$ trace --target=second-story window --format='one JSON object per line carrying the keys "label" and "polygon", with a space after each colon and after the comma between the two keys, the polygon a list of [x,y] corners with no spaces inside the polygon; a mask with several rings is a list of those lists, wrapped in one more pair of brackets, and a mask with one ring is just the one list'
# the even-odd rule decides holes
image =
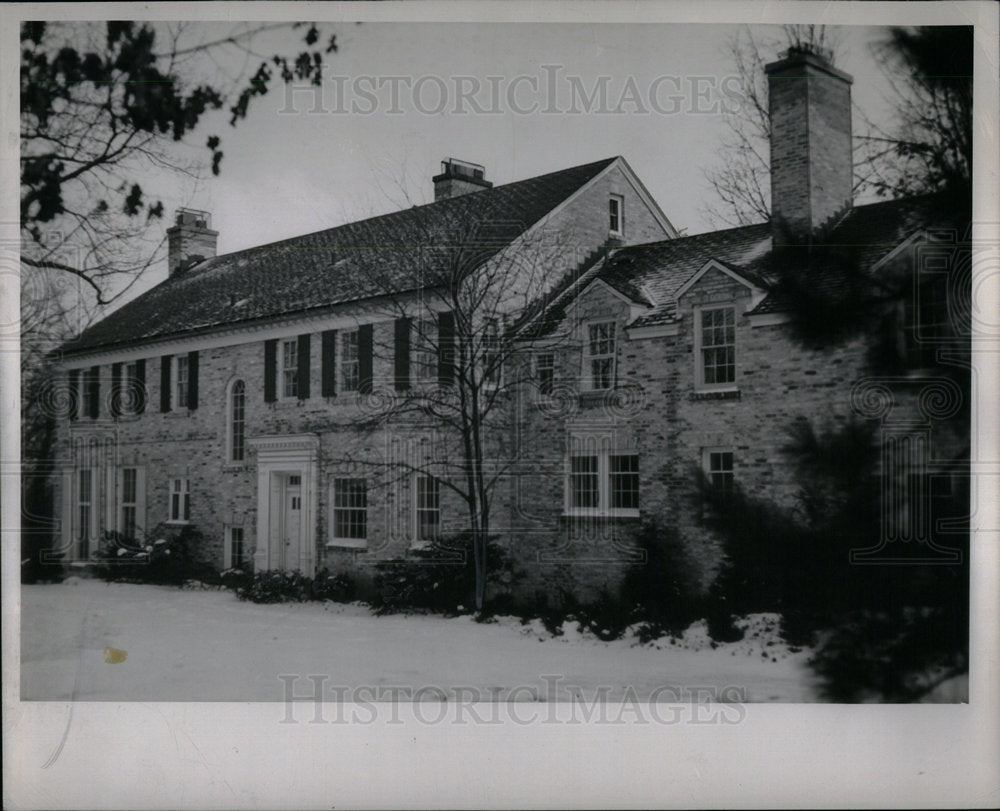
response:
{"label": "second-story window", "polygon": [[174,359],[175,368],[174,399],[174,408],[187,408],[189,399],[188,397],[189,373],[189,359],[187,355],[177,355]]}
{"label": "second-story window", "polygon": [[536,373],[539,392],[542,395],[548,395],[552,394],[554,386],[555,358],[554,353],[548,352],[539,354],[536,359]]}
{"label": "second-story window", "polygon": [[499,327],[497,318],[489,318],[484,327],[481,352],[483,371],[482,381],[484,386],[488,388],[495,388],[499,385],[501,374],[501,361]]}
{"label": "second-story window", "polygon": [[616,349],[615,322],[601,322],[589,324],[587,330],[585,378],[584,383],[586,388],[590,390],[601,390],[614,388],[615,382],[615,363]]}
{"label": "second-story window", "polygon": [[345,392],[358,391],[360,383],[359,333],[356,329],[352,331],[345,331],[340,334],[341,346],[340,356],[341,362],[341,390]]}
{"label": "second-story window", "polygon": [[718,307],[700,310],[697,327],[698,353],[698,385],[707,388],[723,386],[730,386],[735,383],[735,307]]}
{"label": "second-story window", "polygon": [[432,384],[437,382],[438,372],[438,360],[435,339],[436,326],[433,320],[425,319],[416,322],[415,349],[415,357],[414,361],[417,381],[422,384]]}
{"label": "second-story window", "polygon": [[281,374],[280,381],[282,398],[295,398],[298,394],[298,340],[294,338],[281,341]]}

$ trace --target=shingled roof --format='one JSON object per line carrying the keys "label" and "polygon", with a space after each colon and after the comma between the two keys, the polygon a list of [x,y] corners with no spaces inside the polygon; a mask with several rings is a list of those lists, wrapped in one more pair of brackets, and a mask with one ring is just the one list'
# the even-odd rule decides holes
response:
{"label": "shingled roof", "polygon": [[[637,303],[650,308],[629,326],[640,327],[673,323],[676,319],[676,294],[709,260],[716,260],[764,290],[774,277],[771,227],[770,223],[760,223],[663,241],[619,248],[565,288],[555,300],[545,319],[545,326],[537,325],[534,334],[542,334],[558,320],[568,304],[595,280],[602,280]],[[946,198],[940,195],[926,195],[854,207],[826,239],[828,245],[851,250],[860,267],[870,268],[909,237],[922,229],[946,223],[957,214]],[[846,275],[836,266],[810,267],[812,283],[831,292],[846,282]],[[767,295],[753,313],[779,311],[783,305],[772,295]]]}
{"label": "shingled roof", "polygon": [[[433,266],[435,255],[455,249],[470,251],[470,268],[490,258],[619,159],[611,158],[476,192],[212,258],[176,274],[93,325],[60,350],[67,354],[110,348],[155,339],[320,310],[338,304],[426,287],[426,268]],[[377,264],[365,259],[377,255]]]}

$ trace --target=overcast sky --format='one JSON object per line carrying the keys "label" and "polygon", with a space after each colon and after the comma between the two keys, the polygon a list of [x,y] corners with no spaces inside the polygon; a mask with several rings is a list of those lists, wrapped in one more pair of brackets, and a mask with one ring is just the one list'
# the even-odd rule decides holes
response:
{"label": "overcast sky", "polygon": [[[433,200],[432,176],[440,171],[440,160],[451,156],[485,165],[487,179],[499,185],[615,155],[624,155],[675,226],[693,234],[716,227],[703,210],[714,199],[703,172],[718,162],[719,143],[725,132],[723,111],[739,101],[728,45],[738,26],[700,24],[380,23],[325,24],[338,35],[339,51],[330,55],[323,88],[276,88],[253,104],[249,118],[232,130],[221,113],[202,123],[188,152],[206,164],[205,137],[216,131],[223,137],[222,175],[180,179],[167,173],[149,175],[142,187],[154,197],[162,197],[169,213],[180,205],[211,211],[221,254]],[[876,118],[885,108],[886,83],[872,55],[871,45],[885,35],[885,28],[859,27],[829,29],[838,43],[836,64],[854,76],[854,101]],[[293,52],[298,42],[286,32],[254,43],[259,53]],[[236,51],[218,54],[208,70],[235,74],[247,58]],[[232,26],[194,22],[187,36],[212,39]],[[131,289],[128,299],[167,277],[163,262]],[[777,41],[781,28],[763,25],[748,29],[760,42]],[[774,44],[763,52],[768,61],[778,55]]]}

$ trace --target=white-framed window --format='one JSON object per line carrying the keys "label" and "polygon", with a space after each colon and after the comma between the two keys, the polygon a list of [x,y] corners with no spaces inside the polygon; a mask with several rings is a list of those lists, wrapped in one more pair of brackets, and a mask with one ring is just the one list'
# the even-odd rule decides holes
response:
{"label": "white-framed window", "polygon": [[485,388],[498,388],[501,378],[501,361],[499,323],[497,318],[489,318],[484,325],[481,350],[481,356],[483,373],[482,379]]}
{"label": "white-framed window", "polygon": [[80,394],[80,404],[79,415],[89,418],[92,415],[94,407],[94,389],[92,385],[92,372],[89,368],[81,371],[80,378],[81,383]]}
{"label": "white-framed window", "polygon": [[283,399],[297,398],[298,394],[298,338],[281,340],[280,347],[280,353],[279,390]]}
{"label": "white-framed window", "polygon": [[173,380],[174,399],[173,406],[176,409],[188,408],[189,400],[189,357],[185,354],[173,356],[174,375]]}
{"label": "white-framed window", "polygon": [[695,337],[696,343],[697,387],[703,389],[734,388],[736,379],[735,351],[736,347],[735,332],[735,308],[731,306],[703,308],[696,311]]}
{"label": "white-framed window", "polygon": [[340,359],[341,391],[347,392],[358,391],[360,386],[360,365],[359,342],[359,330],[339,332],[340,348]]}
{"label": "white-framed window", "polygon": [[553,394],[555,374],[555,355],[551,352],[541,352],[536,357],[536,377],[539,394],[546,396]]}
{"label": "white-framed window", "polygon": [[636,451],[615,449],[609,438],[587,438],[572,442],[567,465],[565,508],[568,515],[602,515],[622,517],[639,517],[639,455]]}
{"label": "white-framed window", "polygon": [[246,389],[245,382],[241,379],[237,379],[230,384],[227,411],[227,460],[231,462],[241,462],[245,460],[246,444],[245,440],[246,420]]}
{"label": "white-framed window", "polygon": [[367,537],[367,481],[363,478],[334,478],[332,490],[332,504],[331,537],[334,543],[345,541],[353,542],[364,541]]}
{"label": "white-framed window", "polygon": [[624,198],[620,195],[612,194],[609,198],[609,233],[615,236],[622,236],[624,233]]}
{"label": "white-framed window", "polygon": [[720,492],[728,494],[733,492],[734,484],[734,451],[730,448],[704,448],[702,454],[703,469],[710,485]]}
{"label": "white-framed window", "polygon": [[432,542],[440,537],[441,521],[440,494],[440,481],[433,476],[422,474],[416,474],[414,478],[414,541],[419,544]]}
{"label": "white-framed window", "polygon": [[438,378],[438,359],[435,340],[436,330],[436,323],[430,319],[422,319],[416,322],[416,330],[414,352],[415,377],[418,385],[431,385],[436,383]]}
{"label": "white-framed window", "polygon": [[190,503],[189,480],[185,478],[171,478],[170,482],[169,507],[169,523],[187,523],[190,519]]}
{"label": "white-framed window", "polygon": [[616,323],[611,321],[586,324],[584,383],[584,389],[594,391],[612,389],[615,385],[616,341]]}
{"label": "white-framed window", "polygon": [[240,569],[246,564],[245,535],[243,526],[228,526],[226,533],[226,547],[224,551],[224,568],[228,569],[232,568],[236,569]]}

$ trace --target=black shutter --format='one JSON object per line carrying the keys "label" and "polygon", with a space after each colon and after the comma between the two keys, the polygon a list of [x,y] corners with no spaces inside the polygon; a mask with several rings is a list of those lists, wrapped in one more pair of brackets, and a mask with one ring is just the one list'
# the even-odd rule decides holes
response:
{"label": "black shutter", "polygon": [[145,378],[146,364],[145,359],[141,359],[136,362],[136,383],[135,381],[136,390],[132,396],[136,414],[143,413],[146,401],[146,376]]}
{"label": "black shutter", "polygon": [[359,358],[359,393],[370,394],[373,390],[373,324],[360,325],[358,332]]}
{"label": "black shutter", "polygon": [[276,402],[276,396],[277,352],[277,339],[265,341],[264,346],[264,396],[265,402]]}
{"label": "black shutter", "polygon": [[411,332],[411,318],[400,318],[395,321],[394,359],[395,385],[396,391],[404,391],[410,389],[410,354]]}
{"label": "black shutter", "polygon": [[111,387],[109,403],[109,412],[112,418],[118,418],[120,415],[121,393],[121,362],[112,364]]}
{"label": "black shutter", "polygon": [[327,330],[322,333],[322,359],[321,393],[323,397],[336,396],[336,330]]}
{"label": "black shutter", "polygon": [[160,394],[160,411],[164,413],[171,411],[171,368],[172,356],[161,356],[161,379],[160,383],[161,387]]}
{"label": "black shutter", "polygon": [[441,312],[438,317],[438,372],[439,386],[450,386],[454,379],[455,355],[455,342],[454,315],[450,312]]}
{"label": "black shutter", "polygon": [[92,366],[90,372],[90,379],[89,383],[90,387],[89,395],[90,399],[90,418],[95,419],[99,418],[100,376],[100,366]]}
{"label": "black shutter", "polygon": [[68,370],[69,419],[74,422],[78,416],[79,392],[79,379],[80,373],[78,369]]}
{"label": "black shutter", "polygon": [[298,397],[301,401],[310,397],[310,334],[303,334],[298,337],[297,366],[297,379]]}
{"label": "black shutter", "polygon": [[187,407],[192,410],[197,409],[199,397],[199,355],[197,351],[191,351],[188,355],[188,400]]}

